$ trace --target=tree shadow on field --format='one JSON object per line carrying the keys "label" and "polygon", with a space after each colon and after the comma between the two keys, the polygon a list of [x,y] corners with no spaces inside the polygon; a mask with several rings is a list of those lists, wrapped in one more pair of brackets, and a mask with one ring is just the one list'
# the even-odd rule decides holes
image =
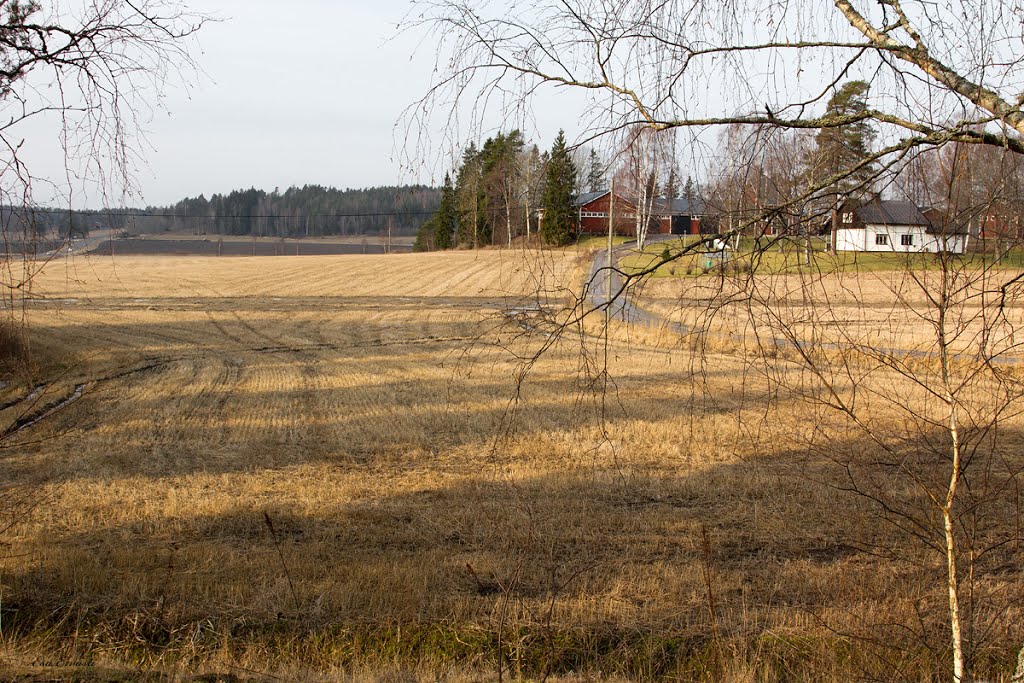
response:
{"label": "tree shadow on field", "polygon": [[[622,378],[606,404],[576,368],[538,369],[523,387],[512,440],[496,441],[508,426],[513,363],[459,374],[450,367],[469,324],[440,321],[412,329],[357,321],[348,327],[299,320],[286,334],[266,335],[256,319],[229,316],[215,321],[84,325],[74,330],[94,347],[107,342],[118,359],[117,340],[133,335],[138,364],[94,382],[83,397],[0,453],[0,476],[14,484],[49,479],[56,504],[28,515],[4,561],[2,620],[6,633],[49,633],[63,655],[222,648],[280,648],[282,642],[306,643],[292,656],[331,665],[405,658],[412,662],[447,656],[472,663],[493,655],[526,657],[526,672],[593,670],[647,678],[665,674],[693,680],[693,667],[708,666],[708,649],[770,664],[777,680],[800,678],[799,666],[847,667],[884,679],[896,662],[914,680],[945,669],[943,567],[924,537],[905,534],[899,509],[917,509],[917,524],[934,524],[920,493],[865,440],[815,443],[794,452],[763,443],[745,460],[725,454],[712,422],[742,420],[740,411],[759,412],[764,422],[796,408],[732,378],[729,368],[702,368],[701,379],[716,389],[709,399],[688,370],[647,372]],[[1021,544],[1017,488],[969,478],[961,531],[991,550],[975,559],[969,621],[975,663],[1002,663],[1021,635]],[[942,483],[945,463],[923,455],[910,461],[918,481]],[[872,488],[858,496],[848,490],[851,461]],[[439,629],[441,641],[407,636],[418,628]],[[1003,442],[1021,444],[1022,435],[1003,429]]]}
{"label": "tree shadow on field", "polygon": [[[36,560],[11,565],[4,579],[4,629],[51,630],[61,647],[101,648],[128,641],[153,650],[184,647],[179,634],[190,634],[189,647],[217,649],[230,637],[234,653],[276,642],[314,640],[332,653],[331,665],[402,661],[492,661],[497,650],[528,672],[599,670],[607,674],[687,676],[708,663],[706,648],[718,642],[790,679],[822,666],[844,667],[870,678],[919,680],[923,671],[935,676],[945,665],[942,562],[918,541],[902,534],[871,501],[825,485],[839,482],[833,463],[810,450],[677,472],[641,467],[567,467],[551,473],[465,475],[380,487],[357,497],[322,495],[315,499],[243,492],[220,509],[141,513],[135,522],[48,533]],[[1024,563],[1010,492],[988,501],[988,533],[1005,537],[995,562],[979,563],[971,623],[979,628],[973,657],[979,674],[1009,669],[1011,649],[1024,635],[1014,612],[1024,594],[1004,569]],[[871,455],[868,442],[850,442],[838,450]],[[410,638],[429,627],[442,635]],[[198,636],[190,624],[209,624]],[[908,495],[893,482],[893,496]]]}
{"label": "tree shadow on field", "polygon": [[[667,428],[684,415],[729,415],[740,406],[766,401],[766,390],[720,391],[711,399],[696,390],[679,390],[694,377],[688,370],[647,372],[637,377],[622,377],[604,402],[600,396],[601,385],[572,368],[540,369],[518,391],[509,377],[515,366],[506,360],[504,370],[480,363],[464,374],[450,366],[457,362],[457,347],[444,338],[399,339],[371,355],[352,358],[333,347],[291,348],[277,344],[238,352],[222,346],[187,357],[160,356],[108,373],[106,379],[83,382],[86,388],[80,399],[38,425],[14,435],[0,454],[0,472],[9,481],[113,480],[134,477],[171,478],[196,474],[246,473],[319,463],[355,469],[469,447],[482,458],[495,447],[495,436],[513,430],[518,437],[539,440],[541,448],[578,450],[576,431],[600,432],[602,412],[613,435],[620,424],[640,420],[652,430],[662,430],[676,450],[684,448],[687,437],[677,428]],[[706,382],[730,376],[727,369],[710,369],[701,374]],[[370,339],[366,345],[381,345],[381,339]]]}

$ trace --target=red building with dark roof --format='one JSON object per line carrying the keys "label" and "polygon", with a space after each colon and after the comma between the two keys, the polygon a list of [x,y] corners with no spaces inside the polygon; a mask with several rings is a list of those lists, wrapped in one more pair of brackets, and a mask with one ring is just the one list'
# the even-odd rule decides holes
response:
{"label": "red building with dark roof", "polygon": [[[615,213],[612,218],[614,234],[626,236],[636,236],[637,218],[637,205],[636,200],[627,199],[618,194],[613,197],[608,190],[582,194],[575,199],[574,204],[577,210],[579,230],[580,234],[607,234],[609,229],[609,212]],[[651,228],[647,231],[649,235],[666,234],[700,234],[700,220],[702,213],[696,203],[692,204],[682,197],[669,200],[659,198],[654,201],[650,211]]]}

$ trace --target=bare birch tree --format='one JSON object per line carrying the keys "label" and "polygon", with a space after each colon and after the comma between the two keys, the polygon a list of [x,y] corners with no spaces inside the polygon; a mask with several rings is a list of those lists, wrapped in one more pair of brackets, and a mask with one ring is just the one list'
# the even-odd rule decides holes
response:
{"label": "bare birch tree", "polygon": [[646,246],[649,230],[656,219],[654,210],[660,182],[667,174],[664,170],[672,165],[672,131],[658,131],[644,127],[636,127],[628,130],[620,154],[617,155],[621,165],[616,175],[616,184],[621,195],[629,198],[630,202],[635,203],[634,227],[638,248],[642,250]]}
{"label": "bare birch tree", "polygon": [[[55,0],[51,2],[13,0],[0,2],[0,102],[4,122],[0,127],[0,203],[29,209],[25,219],[4,227],[6,239],[16,242],[31,241],[34,223],[31,212],[39,186],[47,187],[57,198],[73,199],[69,185],[73,178],[85,181],[104,198],[133,191],[133,175],[141,160],[140,133],[161,92],[171,81],[187,81],[198,72],[191,53],[194,37],[208,18],[173,0]],[[32,165],[25,152],[26,123],[38,120],[47,125],[63,152],[66,171],[63,177],[44,177]],[[17,293],[23,292],[39,265],[34,261],[5,258],[3,284],[8,289],[7,306],[13,309]]]}
{"label": "bare birch tree", "polygon": [[34,174],[19,153],[22,124],[31,119],[50,117],[65,151],[68,164],[91,177],[103,190],[131,189],[134,166],[139,160],[137,143],[141,125],[155,106],[151,104],[171,81],[186,81],[198,70],[191,56],[192,40],[208,17],[191,11],[181,2],[160,0],[129,2],[122,0],[57,0],[49,3],[31,2],[1,2],[0,9],[4,14],[0,32],[4,38],[0,53],[0,91],[6,122],[0,129],[0,147],[5,153],[3,183],[6,192],[30,192]]}

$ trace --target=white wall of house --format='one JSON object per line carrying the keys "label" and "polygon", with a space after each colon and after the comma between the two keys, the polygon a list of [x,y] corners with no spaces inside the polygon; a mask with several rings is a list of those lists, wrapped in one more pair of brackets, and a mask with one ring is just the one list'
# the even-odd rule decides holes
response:
{"label": "white wall of house", "polygon": [[925,226],[911,226],[875,225],[867,224],[864,229],[842,228],[835,231],[835,247],[837,251],[851,251],[917,253],[936,253],[944,250],[952,253],[963,254],[966,247],[967,237],[963,235],[953,235],[945,236],[927,233]]}

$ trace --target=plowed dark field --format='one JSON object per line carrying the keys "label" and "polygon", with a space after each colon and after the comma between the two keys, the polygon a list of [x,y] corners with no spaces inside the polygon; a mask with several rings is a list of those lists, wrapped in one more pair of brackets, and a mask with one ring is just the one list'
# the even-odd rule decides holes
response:
{"label": "plowed dark field", "polygon": [[[188,240],[168,240],[123,239],[105,241],[93,253],[123,255],[189,255],[212,256],[280,256],[313,255],[324,256],[331,255],[386,254],[386,246],[379,244],[343,244],[327,242],[322,243],[314,242],[222,241],[204,239]],[[411,252],[411,247],[405,245],[392,245],[391,252]]]}

